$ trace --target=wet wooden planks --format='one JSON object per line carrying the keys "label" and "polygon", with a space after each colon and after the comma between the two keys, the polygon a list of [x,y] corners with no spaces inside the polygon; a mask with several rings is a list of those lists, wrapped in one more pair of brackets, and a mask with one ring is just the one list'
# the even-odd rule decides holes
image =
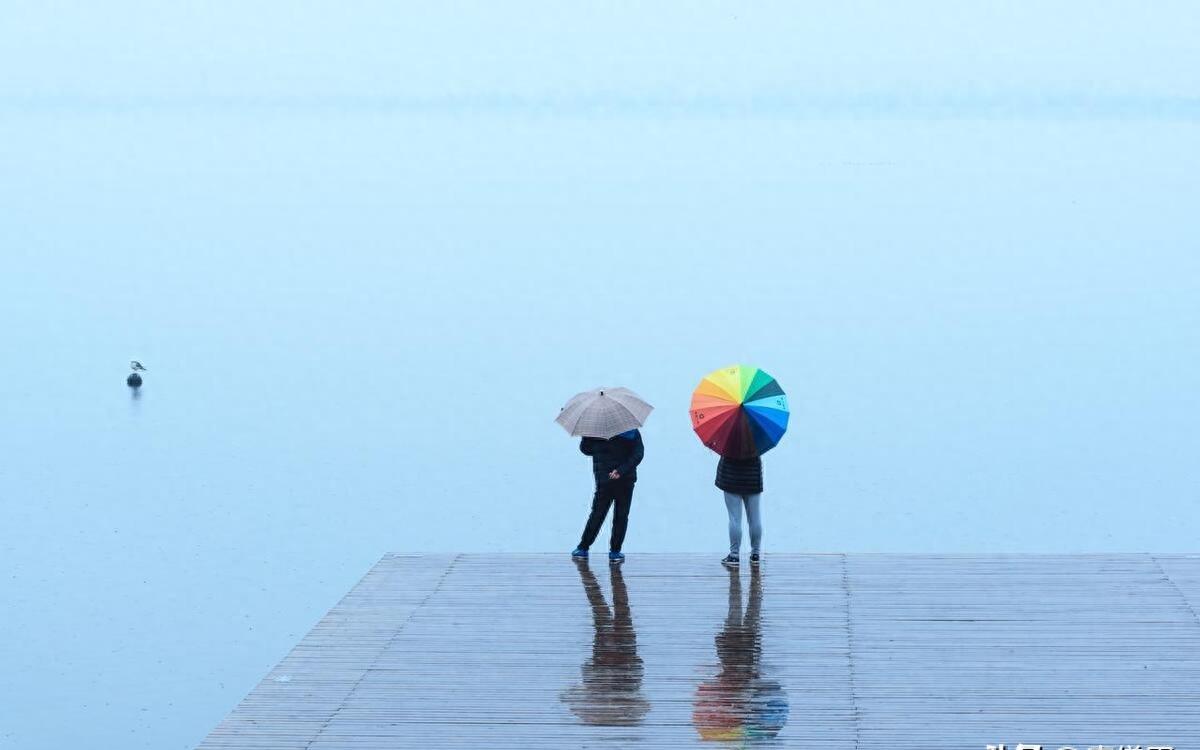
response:
{"label": "wet wooden planks", "polygon": [[582,567],[559,555],[386,556],[202,743],[201,748],[431,748],[712,747],[746,745],[841,748],[966,747],[1034,742],[1050,745],[1157,744],[1200,748],[1200,555],[770,555],[759,574],[726,572],[712,556],[638,554],[615,573],[602,558]]}
{"label": "wet wooden planks", "polygon": [[861,747],[982,747],[986,744],[1029,742],[1056,747],[1125,744],[1200,747],[1200,625],[1156,562],[1145,555],[1018,555],[931,557],[848,556],[856,701],[860,709]]}

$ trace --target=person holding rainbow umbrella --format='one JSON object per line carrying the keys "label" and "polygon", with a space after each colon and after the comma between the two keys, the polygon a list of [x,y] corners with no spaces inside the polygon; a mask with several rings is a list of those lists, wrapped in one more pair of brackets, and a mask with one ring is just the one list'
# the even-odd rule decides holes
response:
{"label": "person holding rainbow umbrella", "polygon": [[786,431],[789,413],[786,394],[774,378],[757,367],[734,365],[713,372],[704,377],[693,393],[690,411],[694,431],[705,445],[721,456],[717,468],[715,485],[724,492],[729,521],[730,552],[721,562],[728,567],[739,566],[742,535],[741,517],[744,508],[749,526],[751,549],[750,563],[755,566],[760,562],[762,529],[760,501],[763,485],[761,456],[776,445]]}

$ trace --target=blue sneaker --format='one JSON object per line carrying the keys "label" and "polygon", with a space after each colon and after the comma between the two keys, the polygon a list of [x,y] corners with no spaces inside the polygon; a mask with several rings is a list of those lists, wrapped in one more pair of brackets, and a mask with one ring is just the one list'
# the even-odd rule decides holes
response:
{"label": "blue sneaker", "polygon": [[610,563],[615,564],[620,564],[625,561],[625,557],[623,553],[614,551],[610,551],[608,558]]}
{"label": "blue sneaker", "polygon": [[581,547],[577,547],[571,554],[572,558],[586,560],[588,557],[588,550]]}

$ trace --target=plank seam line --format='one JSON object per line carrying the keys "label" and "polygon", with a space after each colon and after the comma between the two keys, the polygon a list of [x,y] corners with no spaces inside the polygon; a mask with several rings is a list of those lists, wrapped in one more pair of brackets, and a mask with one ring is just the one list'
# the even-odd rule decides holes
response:
{"label": "plank seam line", "polygon": [[[463,555],[459,553],[450,562],[439,578],[432,590],[415,606],[398,626],[393,634],[379,651],[376,659],[389,649],[416,615],[440,590],[446,579]],[[309,741],[304,745],[304,750],[310,750],[314,743],[318,740],[347,705],[353,695],[371,671],[371,665],[368,665],[346,694],[337,708],[330,715]]]}
{"label": "plank seam line", "polygon": [[1200,616],[1193,607],[1188,598],[1169,575],[1156,556],[1152,554],[1148,555],[1163,576],[1164,580],[1168,583],[1177,594],[1183,602],[1188,611],[1192,614],[1194,620],[1200,625]]}
{"label": "plank seam line", "polygon": [[860,716],[856,692],[854,661],[854,641],[851,623],[851,594],[848,574],[847,557],[846,553],[841,553],[842,586],[845,598],[845,623],[847,638],[847,661],[852,712],[854,727],[854,749],[858,750],[860,746]]}

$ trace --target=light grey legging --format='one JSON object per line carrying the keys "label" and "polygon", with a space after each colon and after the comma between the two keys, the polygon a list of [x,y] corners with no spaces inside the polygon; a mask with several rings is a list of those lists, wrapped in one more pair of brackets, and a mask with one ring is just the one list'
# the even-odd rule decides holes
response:
{"label": "light grey legging", "polygon": [[724,493],[729,519],[730,553],[735,556],[739,555],[742,537],[742,527],[741,520],[743,503],[745,506],[750,535],[752,555],[760,552],[762,529],[760,504],[761,494],[741,495],[726,492]]}

